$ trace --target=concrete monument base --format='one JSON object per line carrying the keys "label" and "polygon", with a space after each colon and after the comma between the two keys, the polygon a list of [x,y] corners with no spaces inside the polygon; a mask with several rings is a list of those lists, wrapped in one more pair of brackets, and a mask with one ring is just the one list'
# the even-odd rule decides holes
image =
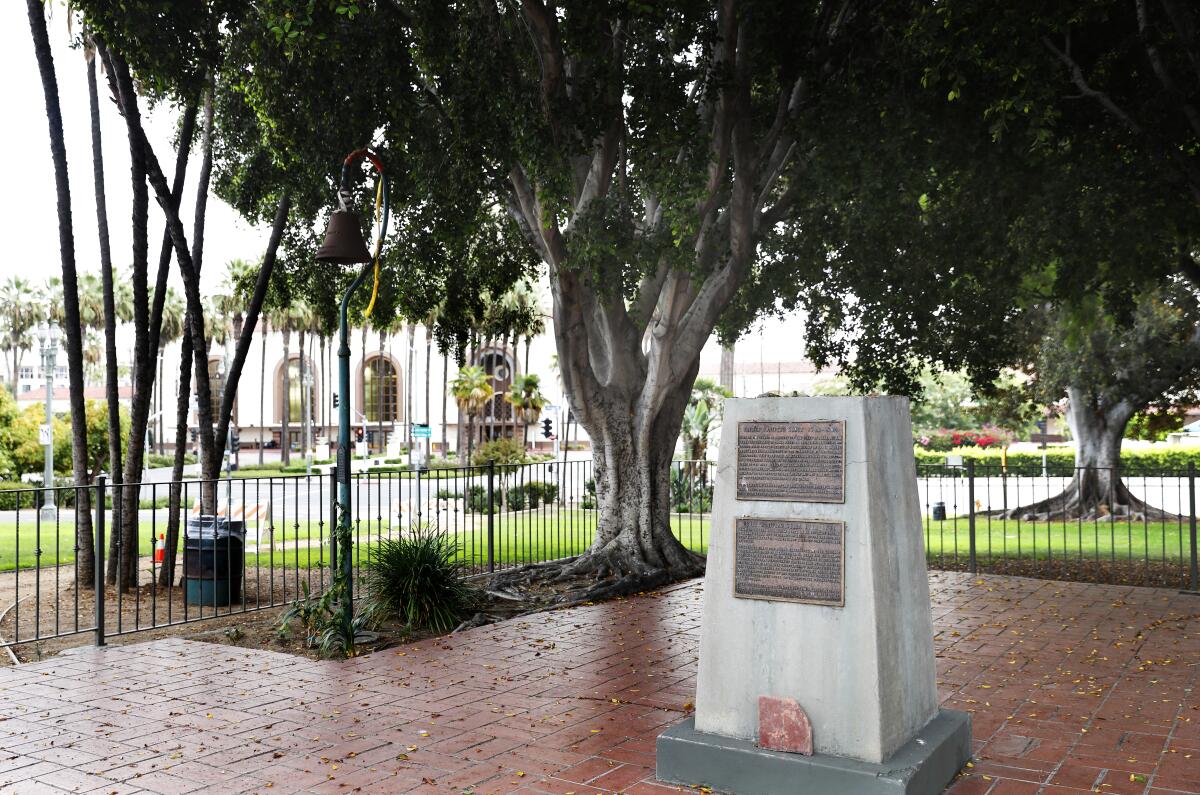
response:
{"label": "concrete monument base", "polygon": [[735,795],[930,795],[941,793],[972,755],[970,714],[941,709],[929,723],[882,764],[818,753],[812,756],[765,750],[751,741],[698,732],[691,718],[659,735],[657,742],[657,777],[660,781],[686,785],[699,785]]}

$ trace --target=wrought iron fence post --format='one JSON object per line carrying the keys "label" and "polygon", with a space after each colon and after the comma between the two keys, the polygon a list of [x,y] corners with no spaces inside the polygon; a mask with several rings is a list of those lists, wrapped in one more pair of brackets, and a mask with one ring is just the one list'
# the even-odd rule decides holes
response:
{"label": "wrought iron fence post", "polygon": [[973,574],[977,573],[976,539],[975,483],[975,461],[971,458],[967,458],[965,463],[968,482],[968,522],[969,544],[969,571]]}
{"label": "wrought iron fence post", "polygon": [[330,553],[329,557],[330,563],[330,582],[332,583],[338,569],[338,540],[337,533],[339,525],[338,508],[338,467],[335,463],[330,472],[330,538],[329,543]]}
{"label": "wrought iron fence post", "polygon": [[105,544],[105,476],[99,475],[95,487],[96,516],[94,538],[94,552],[93,556],[94,570],[95,632],[94,643],[97,647],[106,645],[105,634],[105,562],[104,558]]}
{"label": "wrought iron fence post", "polygon": [[495,469],[493,460],[489,460],[487,467],[487,502],[488,506],[487,525],[487,545],[488,567],[489,572],[495,572],[494,543],[494,479]]}
{"label": "wrought iron fence post", "polygon": [[1200,566],[1198,566],[1197,543],[1197,513],[1195,479],[1196,473],[1196,466],[1194,461],[1188,461],[1188,468],[1189,530],[1190,540],[1190,593],[1200,593]]}

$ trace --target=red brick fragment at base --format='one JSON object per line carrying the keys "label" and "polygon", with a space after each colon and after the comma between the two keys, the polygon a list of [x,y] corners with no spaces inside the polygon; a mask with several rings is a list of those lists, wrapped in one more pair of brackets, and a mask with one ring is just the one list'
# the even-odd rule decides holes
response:
{"label": "red brick fragment at base", "polygon": [[806,713],[794,699],[769,696],[759,696],[759,746],[764,749],[794,753],[811,756],[813,752],[812,726]]}

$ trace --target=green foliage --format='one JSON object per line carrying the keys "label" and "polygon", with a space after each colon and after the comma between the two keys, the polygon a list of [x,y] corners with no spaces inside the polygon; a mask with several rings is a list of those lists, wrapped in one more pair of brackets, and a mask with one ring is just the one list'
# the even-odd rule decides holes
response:
{"label": "green foliage", "polygon": [[400,617],[412,629],[445,632],[452,630],[469,614],[478,600],[476,588],[463,579],[464,564],[458,560],[459,546],[450,535],[428,527],[422,527],[400,538],[384,540],[373,550],[365,578],[373,605],[372,609],[376,614]]}
{"label": "green foliage", "polygon": [[[1138,449],[1122,451],[1121,458],[1122,473],[1127,476],[1175,475],[1186,470],[1189,460],[1200,466],[1200,450],[1185,448],[1169,448],[1165,449]],[[1075,470],[1075,454],[1072,448],[1056,447],[1047,451],[1048,473],[1056,477],[1071,477]],[[1029,475],[1040,475],[1042,456],[1040,452],[1008,452],[1007,465],[1009,471]],[[1001,466],[1003,451],[998,449],[957,448],[950,452],[965,459],[972,459],[979,465],[997,469]],[[918,466],[945,466],[946,453],[915,449],[914,453]]]}
{"label": "green foliage", "polygon": [[1193,399],[1200,382],[1200,299],[1193,287],[1177,280],[1161,288],[1147,290],[1138,295],[1135,306],[1127,312],[1109,311],[1093,300],[1077,311],[1059,311],[1054,315],[1038,354],[1036,388],[1044,401],[1056,400],[1070,389],[1078,390],[1094,410],[1107,411],[1123,404],[1130,407],[1125,418],[1157,401],[1179,402]]}
{"label": "green foliage", "polygon": [[510,470],[516,465],[526,463],[527,457],[524,445],[515,439],[509,438],[499,438],[481,444],[474,453],[472,459],[473,464],[477,466],[485,466],[489,461]]}
{"label": "green foliage", "polygon": [[694,512],[710,512],[712,507],[713,485],[708,481],[704,468],[690,466],[686,463],[674,465],[670,473],[671,501],[673,511],[685,513]]}
{"label": "green foliage", "polygon": [[1185,416],[1181,411],[1157,410],[1152,409],[1136,413],[1126,427],[1125,438],[1130,439],[1152,441],[1164,441],[1170,433],[1178,431],[1184,426]]}
{"label": "green foliage", "polygon": [[466,507],[467,511],[475,513],[486,513],[489,509],[489,502],[486,488],[481,485],[472,485],[467,488]]}
{"label": "green foliage", "polygon": [[515,486],[507,490],[506,497],[506,504],[509,511],[520,511],[525,509],[528,501],[530,508],[537,508],[537,501],[528,494],[523,486]]}
{"label": "green foliage", "polygon": [[527,491],[535,501],[539,500],[547,504],[553,503],[557,501],[559,486],[555,483],[540,481],[530,481],[524,485]]}
{"label": "green foliage", "polygon": [[976,419],[972,411],[972,387],[969,379],[961,373],[935,373],[927,371],[920,376],[921,397],[911,403],[911,416],[914,432],[942,428],[967,428],[975,425]]}
{"label": "green foliage", "polygon": [[706,458],[709,438],[720,426],[724,399],[733,396],[730,391],[709,379],[698,378],[693,385],[692,392],[684,412],[681,433],[684,444],[684,455],[691,460],[702,460]]}
{"label": "green foliage", "polygon": [[[160,455],[156,453],[150,453],[148,456],[149,466],[152,468],[157,468],[173,466],[174,458],[174,454],[166,454]],[[187,465],[195,464],[197,459],[194,454],[188,453],[184,453],[184,464]],[[243,465],[242,469],[247,468]]]}

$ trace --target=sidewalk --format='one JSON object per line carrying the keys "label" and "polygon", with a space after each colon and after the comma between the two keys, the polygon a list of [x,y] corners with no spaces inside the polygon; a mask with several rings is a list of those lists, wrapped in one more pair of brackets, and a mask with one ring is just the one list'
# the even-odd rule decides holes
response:
{"label": "sidewalk", "polygon": [[[0,788],[1,792],[311,793],[363,791],[385,793],[662,793],[676,791],[653,783],[654,738],[685,715],[693,698],[702,586],[693,582],[658,594],[544,614],[343,662],[319,661],[175,639],[84,650],[0,672]],[[1200,599],[1159,590],[934,573],[931,577],[941,693],[948,706],[975,711],[976,763],[951,790],[956,795],[1077,792],[1200,793],[1200,698],[1195,691],[1200,655]]]}

